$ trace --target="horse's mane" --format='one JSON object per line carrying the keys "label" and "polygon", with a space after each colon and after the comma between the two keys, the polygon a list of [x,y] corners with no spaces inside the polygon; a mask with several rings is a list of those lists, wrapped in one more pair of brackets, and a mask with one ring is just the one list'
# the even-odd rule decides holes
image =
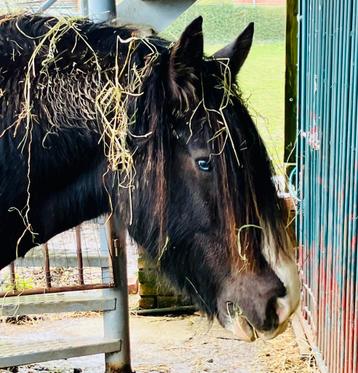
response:
{"label": "horse's mane", "polygon": [[[81,62],[85,62],[95,54],[100,59],[104,59],[113,56],[117,53],[116,48],[116,39],[126,40],[140,33],[140,30],[129,27],[116,27],[110,26],[104,23],[100,24],[96,24],[85,19],[75,18],[64,18],[48,17],[24,14],[25,15],[6,15],[0,16],[0,66],[2,66],[26,64],[35,53],[39,61],[46,57],[51,44],[56,50],[61,52],[60,55],[67,65],[71,61]],[[122,50],[122,57],[127,51]],[[38,53],[36,53],[36,48],[39,48]]]}

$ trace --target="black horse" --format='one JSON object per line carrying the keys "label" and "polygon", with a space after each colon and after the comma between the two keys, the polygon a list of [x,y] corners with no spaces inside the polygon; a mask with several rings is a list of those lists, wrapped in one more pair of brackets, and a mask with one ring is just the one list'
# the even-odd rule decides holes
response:
{"label": "black horse", "polygon": [[270,338],[284,330],[289,316],[297,307],[299,296],[298,278],[292,251],[293,246],[286,228],[287,212],[284,203],[278,199],[272,180],[272,167],[261,139],[239,94],[236,77],[250,50],[254,28],[252,24],[231,44],[210,57],[203,56],[202,17],[197,18],[189,25],[175,44],[154,36],[140,37],[137,30],[93,23],[83,20],[61,19],[23,15],[0,17],[0,269],[36,245],[44,243],[56,234],[94,217],[111,212],[125,222],[130,234],[160,265],[162,270],[177,287],[192,296],[203,311],[246,340],[253,340],[258,335]]}

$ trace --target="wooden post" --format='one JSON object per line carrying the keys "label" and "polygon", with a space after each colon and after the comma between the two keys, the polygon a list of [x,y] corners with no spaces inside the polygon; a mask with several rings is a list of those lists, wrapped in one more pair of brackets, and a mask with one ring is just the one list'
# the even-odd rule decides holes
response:
{"label": "wooden post", "polygon": [[108,232],[114,279],[116,298],[117,302],[115,311],[105,312],[104,317],[104,329],[105,337],[117,339],[121,339],[121,350],[116,352],[105,354],[106,369],[106,373],[132,373],[130,361],[129,317],[128,306],[128,292],[126,260],[126,228],[124,224],[120,222],[118,215],[113,215],[108,222]]}
{"label": "wooden post", "polygon": [[286,165],[286,172],[290,174],[290,169],[296,162],[296,157],[294,149],[296,141],[297,133],[296,129],[297,125],[297,74],[298,52],[298,25],[297,21],[298,9],[298,0],[287,0],[286,36],[286,62],[285,85],[285,130],[284,153],[284,161]]}

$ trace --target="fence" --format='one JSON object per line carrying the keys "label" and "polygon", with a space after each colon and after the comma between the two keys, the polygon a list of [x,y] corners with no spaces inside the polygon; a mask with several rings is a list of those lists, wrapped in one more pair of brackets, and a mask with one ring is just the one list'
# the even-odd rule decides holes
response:
{"label": "fence", "polygon": [[105,227],[104,222],[98,223],[93,220],[59,235],[40,247],[33,248],[24,258],[19,258],[9,266],[0,272],[0,297],[22,294],[41,294],[53,292],[92,289],[105,288],[114,286]]}
{"label": "fence", "polygon": [[[30,1],[26,0],[0,0],[0,10],[6,12],[10,12],[14,11],[23,10],[34,12],[40,11],[40,8],[47,2],[44,0],[34,0]],[[51,5],[51,14],[55,13],[64,15],[67,14],[80,15],[80,1],[74,0],[56,0]]]}
{"label": "fence", "polygon": [[126,257],[126,230],[112,217],[107,225],[91,222],[61,234],[40,248],[33,249],[23,259],[19,259],[0,272],[0,316],[13,316],[44,313],[103,311],[103,332],[97,336],[70,338],[59,336],[52,340],[38,340],[31,342],[14,337],[10,340],[3,341],[0,336],[0,370],[5,367],[30,364],[43,361],[100,353],[106,353],[106,372],[130,372],[128,324],[128,311]]}
{"label": "fence", "polygon": [[358,1],[346,0],[301,0],[300,5],[299,69],[298,76],[299,87],[298,120],[298,177],[297,186],[299,193],[300,207],[297,225],[303,284],[303,315],[308,332],[311,336],[322,370],[332,373],[354,373],[358,372],[358,218],[358,90]]}

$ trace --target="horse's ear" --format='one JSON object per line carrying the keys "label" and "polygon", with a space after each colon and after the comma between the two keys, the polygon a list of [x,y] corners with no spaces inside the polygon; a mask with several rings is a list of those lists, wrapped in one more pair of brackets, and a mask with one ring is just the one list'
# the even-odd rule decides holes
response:
{"label": "horse's ear", "polygon": [[231,76],[236,76],[245,61],[248,54],[250,50],[252,43],[254,31],[254,24],[252,21],[246,28],[233,42],[222,49],[216,52],[214,55],[215,58],[229,58],[229,65],[231,72]]}
{"label": "horse's ear", "polygon": [[178,85],[180,86],[183,81],[188,80],[190,81],[199,72],[203,57],[203,41],[202,24],[203,20],[201,16],[195,19],[186,27],[179,40],[175,43],[170,52],[169,71],[169,76],[174,89]]}

